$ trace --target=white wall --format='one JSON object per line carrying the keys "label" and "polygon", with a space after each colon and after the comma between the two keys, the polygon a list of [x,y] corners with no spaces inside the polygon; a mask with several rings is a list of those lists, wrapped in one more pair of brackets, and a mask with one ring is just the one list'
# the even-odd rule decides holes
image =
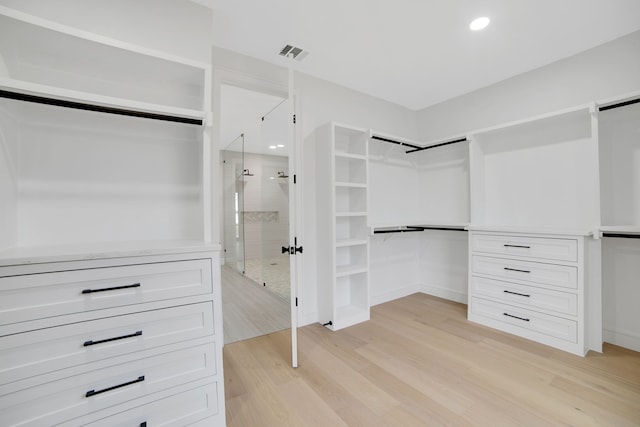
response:
{"label": "white wall", "polygon": [[433,106],[418,111],[419,131],[420,139],[426,141],[442,138],[549,112],[629,92],[640,89],[640,32],[636,32],[603,45],[532,71]]}
{"label": "white wall", "polygon": [[18,216],[17,185],[17,179],[16,175],[17,163],[16,143],[19,137],[17,133],[17,128],[13,122],[5,112],[4,108],[0,108],[0,216],[0,248],[14,246],[17,242]]}
{"label": "white wall", "polygon": [[640,286],[638,286],[638,277],[640,277],[640,241],[634,239],[604,238],[602,246],[602,271],[603,281],[602,285],[603,303],[603,340],[612,343],[632,349],[640,352],[640,324],[638,312],[638,303],[640,299]]}
{"label": "white wall", "polygon": [[27,13],[80,29],[149,48],[166,52],[206,63],[210,63],[212,26],[212,10],[187,0],[13,0],[0,0],[0,4]]}
{"label": "white wall", "polygon": [[[334,121],[362,128],[372,128],[377,131],[412,139],[417,135],[417,129],[414,112],[403,107],[306,75],[295,73],[296,94],[298,105],[298,136],[308,153],[302,155],[299,182],[302,187],[302,228],[298,237],[304,246],[303,269],[303,288],[299,290],[300,304],[300,325],[317,321],[316,262],[316,216],[315,193],[315,160],[309,148],[315,145],[316,129],[330,121]],[[219,117],[220,106],[219,101],[220,85],[226,83],[278,95],[286,95],[288,78],[285,59],[282,67],[276,66],[219,48],[214,48],[213,58],[214,66],[214,117]],[[408,283],[389,282],[391,289],[381,283],[379,287],[375,282],[372,287],[375,292],[388,293]],[[412,286],[416,282],[408,276]],[[371,298],[375,299],[376,295],[372,293]],[[217,134],[215,128],[213,134]]]}

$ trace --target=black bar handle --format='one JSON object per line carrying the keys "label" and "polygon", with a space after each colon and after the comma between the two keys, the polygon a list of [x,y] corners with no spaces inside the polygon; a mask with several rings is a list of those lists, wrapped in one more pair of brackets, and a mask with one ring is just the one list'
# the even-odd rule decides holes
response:
{"label": "black bar handle", "polygon": [[504,266],[504,270],[517,272],[526,273],[531,273],[531,271],[516,269],[505,267]]}
{"label": "black bar handle", "polygon": [[147,423],[146,421],[141,423],[140,422],[140,426],[138,427],[147,427]]}
{"label": "black bar handle", "polygon": [[511,315],[507,313],[503,313],[504,316],[506,316],[517,319],[522,320],[528,322],[531,320],[526,318]]}
{"label": "black bar handle", "polygon": [[134,333],[127,335],[111,338],[95,341],[91,340],[83,342],[83,346],[90,346],[109,342],[123,339],[130,338],[142,335],[142,331],[138,331]]}
{"label": "black bar handle", "polygon": [[142,285],[139,283],[134,283],[136,284],[122,286],[97,289],[84,289],[81,294],[88,294],[92,293],[109,291],[140,287]]}
{"label": "black bar handle", "polygon": [[121,384],[96,391],[94,390],[87,391],[85,395],[86,398],[93,396],[110,391],[137,383],[141,382],[145,380],[145,376],[140,376],[135,380],[131,381]]}
{"label": "black bar handle", "polygon": [[530,297],[530,295],[526,294],[519,293],[506,290],[505,290],[502,292],[509,294],[517,295],[519,296],[526,297]]}
{"label": "black bar handle", "polygon": [[520,245],[505,244],[502,246],[506,247],[519,248],[523,248],[530,249],[530,246]]}

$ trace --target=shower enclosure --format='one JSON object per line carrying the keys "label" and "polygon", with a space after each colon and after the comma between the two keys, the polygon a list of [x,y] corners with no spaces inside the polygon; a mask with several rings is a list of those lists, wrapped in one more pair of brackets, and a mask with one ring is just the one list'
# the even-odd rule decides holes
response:
{"label": "shower enclosure", "polygon": [[290,297],[289,253],[283,253],[282,247],[288,247],[289,237],[289,187],[287,133],[287,103],[282,102],[263,116],[256,118],[255,123],[247,125],[246,130],[240,135],[222,152],[224,189],[223,193],[224,213],[224,232],[225,264],[230,266],[270,292],[288,301]]}

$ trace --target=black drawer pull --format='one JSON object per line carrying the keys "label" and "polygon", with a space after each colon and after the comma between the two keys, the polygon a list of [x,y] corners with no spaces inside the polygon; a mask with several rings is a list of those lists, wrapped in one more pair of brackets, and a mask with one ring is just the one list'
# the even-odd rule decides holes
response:
{"label": "black drawer pull", "polygon": [[131,381],[118,385],[103,389],[98,391],[92,390],[86,392],[85,397],[89,397],[116,389],[131,385],[137,383],[141,382],[145,380],[145,376],[140,376],[135,380]]}
{"label": "black drawer pull", "polygon": [[517,272],[526,273],[531,273],[531,271],[516,269],[505,267],[504,266],[504,270]]}
{"label": "black drawer pull", "polygon": [[530,246],[518,245],[504,244],[503,246],[505,247],[520,248],[530,249]]}
{"label": "black drawer pull", "polygon": [[147,423],[146,421],[141,423],[140,422],[140,426],[138,427],[147,427]]}
{"label": "black drawer pull", "polygon": [[130,338],[142,335],[142,331],[138,331],[134,333],[127,335],[111,338],[95,341],[91,340],[87,341],[84,342],[83,346],[90,346],[109,342],[123,339]]}
{"label": "black drawer pull", "polygon": [[81,294],[87,294],[92,293],[109,291],[140,287],[142,285],[139,283],[134,283],[136,284],[122,286],[105,288],[97,289],[84,289]]}
{"label": "black drawer pull", "polygon": [[506,290],[505,290],[502,292],[509,294],[517,295],[519,296],[526,297],[530,297],[530,295],[526,294],[519,293]]}
{"label": "black drawer pull", "polygon": [[511,315],[507,313],[503,313],[504,316],[506,316],[517,319],[522,320],[528,322],[531,320],[526,318]]}

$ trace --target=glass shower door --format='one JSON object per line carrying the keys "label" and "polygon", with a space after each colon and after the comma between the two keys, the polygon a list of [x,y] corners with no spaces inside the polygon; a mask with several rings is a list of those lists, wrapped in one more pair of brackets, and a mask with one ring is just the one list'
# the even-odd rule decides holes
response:
{"label": "glass shower door", "polygon": [[223,151],[223,183],[224,187],[223,194],[224,217],[225,263],[240,273],[245,274],[245,241],[244,218],[244,192],[248,171],[245,170],[244,161],[244,135],[239,135],[227,149]]}

